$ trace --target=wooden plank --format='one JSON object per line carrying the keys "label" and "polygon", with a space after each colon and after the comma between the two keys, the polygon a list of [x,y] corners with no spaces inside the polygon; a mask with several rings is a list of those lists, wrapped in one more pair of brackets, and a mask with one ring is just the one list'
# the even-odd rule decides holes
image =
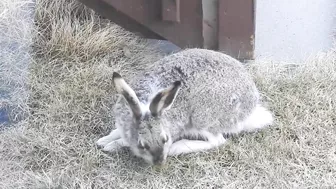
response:
{"label": "wooden plank", "polygon": [[236,58],[241,60],[246,59],[254,59],[254,51],[255,29],[255,4],[254,0],[219,0],[219,31],[218,35],[219,39],[219,50],[224,52]]}
{"label": "wooden plank", "polygon": [[100,14],[128,30],[142,33],[144,37],[160,39],[165,39],[182,48],[207,48],[222,51],[238,59],[254,59],[254,43],[255,29],[254,0],[165,0],[78,0],[80,1]]}
{"label": "wooden plank", "polygon": [[203,7],[203,36],[204,44],[203,48],[210,49],[218,50],[218,4],[218,0],[203,0],[202,9]]}
{"label": "wooden plank", "polygon": [[162,0],[162,20],[165,21],[180,22],[180,0]]}
{"label": "wooden plank", "polygon": [[[166,22],[162,20],[162,0],[84,0],[79,0],[96,11],[100,14],[105,15],[107,18],[121,26],[131,31],[135,29],[139,31],[143,30],[148,33],[154,33],[182,48],[191,47],[198,47],[202,49],[203,45],[202,26],[203,28],[202,13],[202,0],[187,0],[179,1],[180,9],[180,22]],[[136,27],[131,26],[136,24]]]}
{"label": "wooden plank", "polygon": [[164,39],[163,37],[154,32],[150,29],[144,26],[133,19],[132,19],[123,13],[117,10],[104,1],[100,0],[80,0],[78,1],[89,7],[99,14],[128,30],[132,32],[136,33],[146,38],[155,39],[160,39],[160,40]]}

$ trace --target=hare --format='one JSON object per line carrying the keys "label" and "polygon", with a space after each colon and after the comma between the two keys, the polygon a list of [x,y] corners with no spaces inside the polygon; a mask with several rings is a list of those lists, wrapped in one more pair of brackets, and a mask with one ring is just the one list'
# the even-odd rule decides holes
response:
{"label": "hare", "polygon": [[260,129],[273,123],[273,116],[271,112],[261,105],[259,92],[252,78],[239,61],[223,53],[210,50],[194,48],[195,49],[186,49],[175,54],[169,55],[153,64],[152,70],[144,74],[140,79],[132,81],[128,84],[119,73],[113,73],[113,81],[117,92],[120,96],[115,106],[115,121],[116,129],[112,130],[110,134],[98,140],[97,145],[103,147],[103,151],[115,151],[122,147],[129,147],[135,155],[142,158],[151,164],[163,164],[169,156],[209,150],[224,144],[226,140],[224,136],[228,134],[235,134],[245,131],[252,131]]}

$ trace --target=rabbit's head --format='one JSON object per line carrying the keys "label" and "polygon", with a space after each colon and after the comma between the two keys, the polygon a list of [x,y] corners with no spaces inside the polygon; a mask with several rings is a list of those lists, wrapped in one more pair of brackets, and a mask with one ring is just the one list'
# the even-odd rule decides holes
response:
{"label": "rabbit's head", "polygon": [[146,104],[141,103],[133,90],[125,81],[119,73],[113,72],[113,81],[117,92],[122,95],[127,101],[132,113],[132,118],[131,133],[132,137],[131,141],[134,141],[134,144],[130,144],[130,147],[134,154],[151,164],[163,164],[167,157],[172,141],[169,129],[169,122],[163,115],[162,117],[164,111],[170,108],[181,86],[181,81],[176,81],[167,88],[159,92]]}

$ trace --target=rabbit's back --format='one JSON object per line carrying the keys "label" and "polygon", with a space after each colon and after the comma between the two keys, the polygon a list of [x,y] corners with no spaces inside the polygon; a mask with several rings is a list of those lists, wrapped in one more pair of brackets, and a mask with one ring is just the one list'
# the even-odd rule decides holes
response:
{"label": "rabbit's back", "polygon": [[171,119],[184,122],[191,119],[195,127],[206,128],[215,132],[225,132],[230,130],[239,121],[241,121],[249,115],[258,102],[259,98],[258,91],[251,77],[240,62],[225,54],[209,50],[201,49],[188,49],[168,56],[153,64],[152,71],[147,73],[143,79],[138,81],[138,95],[152,93],[168,86],[173,82],[177,80],[182,80],[182,87],[176,98],[175,102],[167,114]]}

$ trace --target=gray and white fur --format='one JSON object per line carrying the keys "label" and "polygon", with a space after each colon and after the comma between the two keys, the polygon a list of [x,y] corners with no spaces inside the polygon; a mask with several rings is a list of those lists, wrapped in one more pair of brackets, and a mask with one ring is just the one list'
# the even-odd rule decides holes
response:
{"label": "gray and white fur", "polygon": [[215,51],[195,48],[185,50],[168,56],[154,63],[152,69],[137,80],[135,79],[128,84],[118,73],[114,73],[113,80],[117,91],[120,97],[115,106],[116,128],[108,135],[98,140],[97,145],[102,146],[104,151],[113,151],[125,146],[129,147],[134,154],[152,164],[163,164],[168,156],[183,154],[208,150],[220,146],[226,142],[224,135],[235,134],[245,131],[253,131],[264,127],[273,123],[273,115],[261,105],[259,92],[252,78],[239,61],[227,55]]}

